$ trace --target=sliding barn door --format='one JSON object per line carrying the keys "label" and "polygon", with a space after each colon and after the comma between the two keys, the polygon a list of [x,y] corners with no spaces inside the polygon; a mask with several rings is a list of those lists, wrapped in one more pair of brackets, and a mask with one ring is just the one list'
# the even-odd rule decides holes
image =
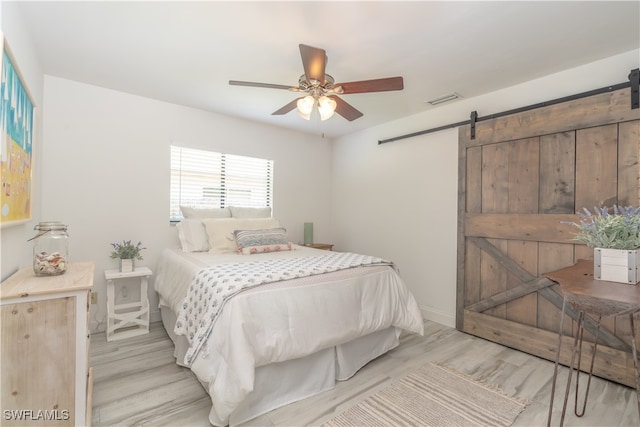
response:
{"label": "sliding barn door", "polygon": [[[621,205],[638,205],[640,184],[640,109],[631,109],[630,89],[628,88],[476,123],[474,140],[469,125],[462,127],[459,134],[459,184],[457,326],[459,330],[550,360],[555,359],[563,297],[558,286],[543,277],[544,273],[572,265],[577,259],[592,258],[592,249],[572,242],[574,228],[560,221],[580,221],[575,213],[585,207]],[[635,386],[631,353],[629,318],[607,319],[600,334],[595,371],[597,375],[631,386]],[[564,332],[567,336],[562,346],[561,363],[568,364],[577,314],[569,307]],[[590,343],[585,348],[582,366],[589,366],[587,359],[592,348]],[[593,320],[587,320],[587,330],[595,331]]]}

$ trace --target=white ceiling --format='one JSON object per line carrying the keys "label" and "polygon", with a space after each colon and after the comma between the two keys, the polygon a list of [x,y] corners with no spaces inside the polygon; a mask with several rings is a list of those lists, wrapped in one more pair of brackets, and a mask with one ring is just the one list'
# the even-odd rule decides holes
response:
{"label": "white ceiling", "polygon": [[[498,2],[421,1],[403,2],[291,2],[223,2],[217,1],[175,2],[81,2],[20,2],[19,9],[47,74],[174,103],[329,137],[338,136],[433,108],[426,101],[453,92],[472,97],[640,47],[640,1]],[[281,117],[270,114],[298,96],[286,90],[230,86],[228,80],[242,80],[295,86],[303,71],[298,46],[302,43],[326,49],[328,58],[327,73],[342,82],[397,76],[404,76],[404,91],[346,95],[342,98],[365,114],[351,123],[337,115],[322,123],[317,117],[306,122],[293,111]],[[626,80],[625,70],[619,82]]]}

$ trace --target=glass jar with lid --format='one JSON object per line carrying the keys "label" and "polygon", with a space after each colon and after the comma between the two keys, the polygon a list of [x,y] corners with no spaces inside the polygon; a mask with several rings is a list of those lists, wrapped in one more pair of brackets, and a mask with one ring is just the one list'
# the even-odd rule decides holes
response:
{"label": "glass jar with lid", "polygon": [[49,276],[62,274],[66,271],[67,265],[69,245],[69,237],[67,231],[67,225],[56,221],[49,221],[47,222],[41,222],[33,228],[39,232],[36,236],[31,239],[33,242],[33,267],[34,271],[37,276]]}

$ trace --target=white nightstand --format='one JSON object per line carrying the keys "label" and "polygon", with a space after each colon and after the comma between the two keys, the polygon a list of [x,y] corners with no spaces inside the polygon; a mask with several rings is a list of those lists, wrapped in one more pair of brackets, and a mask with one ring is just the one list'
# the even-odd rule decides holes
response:
{"label": "white nightstand", "polygon": [[[107,334],[106,336],[108,341],[122,339],[144,334],[149,332],[149,317],[150,311],[147,291],[148,287],[148,277],[154,273],[147,267],[138,267],[132,272],[121,273],[118,269],[110,270],[105,270],[105,277],[107,280],[107,307],[108,313]],[[135,278],[140,277],[140,301],[121,304],[115,304],[115,280],[122,279]]]}

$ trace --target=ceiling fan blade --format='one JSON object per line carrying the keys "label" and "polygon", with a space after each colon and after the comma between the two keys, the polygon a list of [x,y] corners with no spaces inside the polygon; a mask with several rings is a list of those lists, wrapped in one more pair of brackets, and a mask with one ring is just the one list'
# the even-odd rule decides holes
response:
{"label": "ceiling fan blade", "polygon": [[389,78],[375,79],[371,80],[359,81],[334,84],[334,87],[341,86],[343,90],[342,93],[347,94],[361,93],[376,92],[402,90],[403,88],[403,77],[391,77]]}
{"label": "ceiling fan blade", "polygon": [[335,111],[349,121],[352,121],[363,116],[363,113],[356,109],[352,106],[337,96],[335,95],[330,95],[329,97],[335,100],[337,105]]}
{"label": "ceiling fan blade", "polygon": [[297,101],[302,98],[299,98],[294,99],[294,100],[272,113],[272,115],[282,115],[286,114],[291,111],[297,107]]}
{"label": "ceiling fan blade", "polygon": [[252,82],[238,81],[234,80],[230,80],[229,83],[231,85],[245,86],[256,87],[266,88],[283,89],[291,90],[296,88],[290,86],[275,84],[262,83]]}
{"label": "ceiling fan blade", "polygon": [[326,53],[324,49],[317,48],[302,44],[300,44],[299,47],[303,65],[307,81],[315,80],[321,83],[321,85],[325,83],[325,70],[327,59]]}

